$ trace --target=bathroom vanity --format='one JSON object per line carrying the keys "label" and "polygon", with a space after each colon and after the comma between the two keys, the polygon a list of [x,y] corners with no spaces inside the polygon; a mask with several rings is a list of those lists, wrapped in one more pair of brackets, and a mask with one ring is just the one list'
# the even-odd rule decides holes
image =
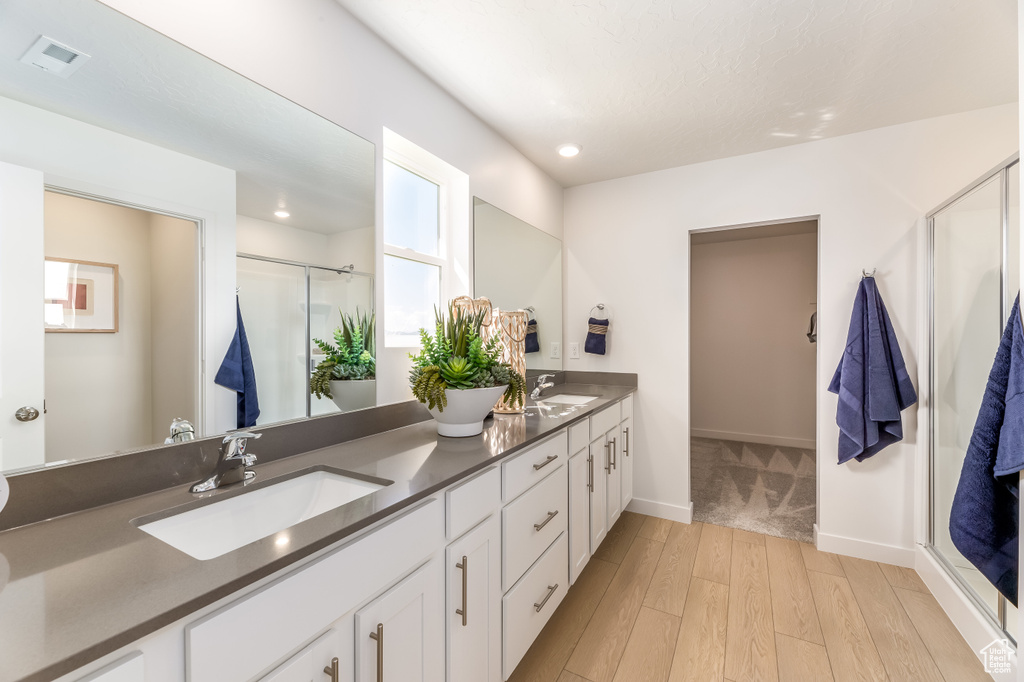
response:
{"label": "bathroom vanity", "polygon": [[[636,378],[624,374],[631,385],[561,384],[549,390],[556,401],[531,404],[526,415],[496,415],[481,436],[463,439],[438,438],[432,420],[421,420],[391,430],[259,464],[250,486],[232,486],[198,497],[188,493],[189,483],[0,533],[0,553],[10,564],[10,579],[0,586],[0,605],[9,609],[0,620],[0,680],[207,681],[251,680],[472,681],[507,680],[631,497],[634,450],[629,438]],[[139,529],[143,523],[263,490],[279,481],[312,471],[341,472],[384,485],[350,502],[209,560],[198,560]],[[582,405],[557,402],[559,396],[593,396]],[[252,446],[254,454],[276,441],[266,437]]]}

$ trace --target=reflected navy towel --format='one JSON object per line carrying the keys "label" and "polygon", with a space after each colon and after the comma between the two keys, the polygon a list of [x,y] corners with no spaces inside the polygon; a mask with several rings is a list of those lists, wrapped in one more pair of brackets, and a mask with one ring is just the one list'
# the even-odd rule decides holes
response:
{"label": "reflected navy towel", "polygon": [[528,321],[527,332],[525,338],[525,352],[530,353],[539,352],[540,348],[537,330],[537,323],[535,319],[531,319]]}
{"label": "reflected navy towel", "polygon": [[609,323],[609,319],[599,319],[591,317],[588,321],[588,333],[586,337],[584,350],[586,353],[604,355],[606,352],[606,339]]}
{"label": "reflected navy towel", "polygon": [[839,395],[836,421],[840,428],[839,447],[839,464],[855,459],[862,461],[903,438],[900,412],[917,401],[917,395],[909,376],[889,317],[877,289],[874,278],[866,277],[861,280],[856,297],[845,350],[828,390]]}
{"label": "reflected navy towel", "polygon": [[260,413],[253,364],[240,310],[240,306],[236,296],[236,331],[221,365],[215,377],[215,383],[224,386],[237,392],[237,428],[247,428],[255,425]]}
{"label": "reflected navy towel", "polygon": [[949,530],[954,545],[1006,598],[1016,605],[1018,589],[1018,474],[1024,467],[1024,336],[1021,325],[1018,295],[999,346],[965,458],[951,511]]}

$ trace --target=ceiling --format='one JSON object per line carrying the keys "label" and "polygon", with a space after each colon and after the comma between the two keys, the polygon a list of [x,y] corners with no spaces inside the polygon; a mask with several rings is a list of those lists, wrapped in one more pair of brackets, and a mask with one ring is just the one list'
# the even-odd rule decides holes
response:
{"label": "ceiling", "polygon": [[[889,125],[1017,101],[1017,3],[1009,0],[657,0],[337,0],[565,187],[842,135]],[[567,142],[581,143],[584,151],[575,159],[558,158],[555,147]]]}
{"label": "ceiling", "polygon": [[[374,225],[374,149],[373,144],[94,0],[68,0],[44,2],[37,0],[0,0],[0,95],[236,170],[238,212],[243,215],[326,234]],[[88,54],[90,60],[66,80],[18,61],[41,34]],[[272,215],[279,207],[289,210],[290,217],[282,220]]]}

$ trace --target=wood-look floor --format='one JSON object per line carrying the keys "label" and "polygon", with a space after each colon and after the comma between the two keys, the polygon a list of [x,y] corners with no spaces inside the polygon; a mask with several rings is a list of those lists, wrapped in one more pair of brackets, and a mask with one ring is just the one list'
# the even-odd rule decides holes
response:
{"label": "wood-look floor", "polygon": [[809,544],[699,523],[687,525],[624,512],[517,669],[509,682],[745,682],[749,681],[816,682],[820,680],[915,681],[962,682],[991,679],[914,570],[820,552]]}

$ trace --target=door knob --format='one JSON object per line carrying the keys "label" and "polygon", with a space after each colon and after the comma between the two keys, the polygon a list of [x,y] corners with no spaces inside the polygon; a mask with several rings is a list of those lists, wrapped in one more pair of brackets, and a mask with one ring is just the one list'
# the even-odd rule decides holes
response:
{"label": "door knob", "polygon": [[27,422],[32,421],[39,417],[39,411],[32,407],[25,406],[18,409],[15,413],[15,418],[21,422]]}

